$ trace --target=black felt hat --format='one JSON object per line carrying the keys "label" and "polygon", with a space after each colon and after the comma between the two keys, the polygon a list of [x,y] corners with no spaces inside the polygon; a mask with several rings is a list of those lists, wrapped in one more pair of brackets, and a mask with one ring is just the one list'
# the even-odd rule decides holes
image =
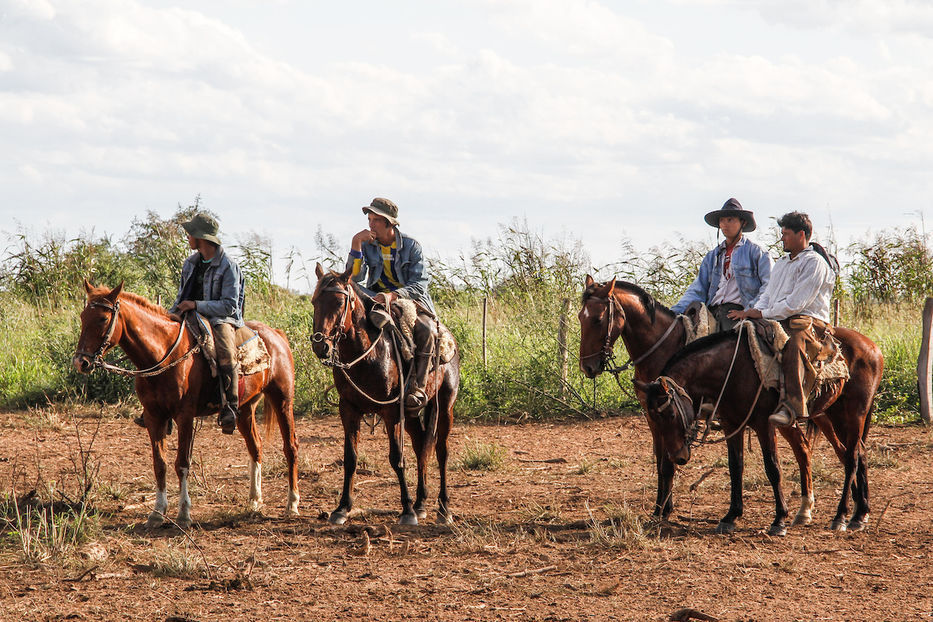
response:
{"label": "black felt hat", "polygon": [[756,230],[756,223],[754,217],[753,212],[743,209],[739,201],[735,198],[731,198],[726,201],[721,209],[707,213],[704,218],[707,224],[718,229],[720,218],[726,216],[734,216],[744,220],[743,232],[750,232]]}

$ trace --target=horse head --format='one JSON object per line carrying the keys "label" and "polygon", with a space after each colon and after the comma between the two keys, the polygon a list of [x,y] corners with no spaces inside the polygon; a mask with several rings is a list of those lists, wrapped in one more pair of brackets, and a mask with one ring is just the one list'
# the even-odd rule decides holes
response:
{"label": "horse head", "polygon": [[352,273],[349,269],[341,274],[332,271],[326,272],[318,262],[315,269],[318,282],[312,297],[313,319],[312,350],[321,361],[330,361],[335,353],[338,342],[347,336],[352,331],[353,311],[360,297],[350,277]]}
{"label": "horse head", "polygon": [[662,450],[673,463],[684,466],[691,458],[691,446],[697,435],[697,421],[693,403],[686,391],[669,377],[661,376],[655,382],[645,383],[633,378],[634,385],[645,394],[646,413],[658,432]]}
{"label": "horse head", "polygon": [[605,283],[597,283],[590,275],[586,275],[585,287],[582,297],[582,308],[578,315],[581,327],[581,334],[579,356],[579,364],[582,372],[589,378],[594,378],[604,371],[607,362],[611,354],[613,345],[621,333],[625,323],[625,314],[616,302],[613,294],[616,283],[615,278]]}
{"label": "horse head", "polygon": [[123,287],[123,282],[111,291],[101,287],[95,287],[85,278],[84,285],[87,295],[87,303],[80,315],[81,323],[81,331],[72,363],[79,373],[90,373],[108,350],[119,342],[122,332],[122,323],[119,317],[119,297]]}

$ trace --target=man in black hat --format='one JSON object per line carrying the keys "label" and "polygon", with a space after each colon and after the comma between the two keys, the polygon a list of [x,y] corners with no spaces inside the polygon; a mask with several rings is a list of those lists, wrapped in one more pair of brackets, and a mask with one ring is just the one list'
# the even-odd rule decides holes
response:
{"label": "man in black hat", "polygon": [[169,312],[175,314],[195,310],[209,320],[214,339],[219,374],[221,378],[222,406],[218,422],[224,434],[231,434],[235,431],[238,409],[238,368],[236,354],[235,333],[237,328],[243,326],[244,290],[244,279],[236,262],[226,254],[217,235],[219,227],[217,221],[207,213],[200,212],[194,215],[191,220],[181,224],[187,234],[189,247],[194,251],[183,264],[178,295]]}
{"label": "man in black hat", "polygon": [[704,218],[710,226],[717,227],[725,239],[708,253],[702,261],[698,275],[681,299],[671,308],[676,313],[684,313],[691,304],[698,302],[706,305],[717,321],[716,331],[732,329],[738,320],[734,316],[736,312],[753,308],[767,284],[771,274],[772,260],[765,249],[743,236],[743,232],[750,232],[756,229],[753,212],[743,209],[738,200],[731,198],[720,209],[707,213]]}
{"label": "man in black hat", "polygon": [[[380,328],[390,321],[389,305],[395,298],[406,298],[416,301],[431,317],[436,313],[428,291],[428,276],[424,265],[421,246],[416,240],[400,233],[398,217],[398,206],[387,198],[374,198],[370,205],[361,208],[368,218],[369,227],[353,235],[347,264],[356,282],[366,282],[362,289],[374,298],[376,304],[369,315],[370,321]],[[425,386],[436,339],[436,324],[419,314],[413,332],[415,351],[415,368],[405,400],[407,409],[418,410],[427,402]]]}

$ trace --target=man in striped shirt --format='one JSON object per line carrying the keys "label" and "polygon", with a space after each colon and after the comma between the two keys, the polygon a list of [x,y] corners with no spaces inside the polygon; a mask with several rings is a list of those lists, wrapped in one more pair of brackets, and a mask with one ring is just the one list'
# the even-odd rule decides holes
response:
{"label": "man in striped shirt", "polygon": [[[374,198],[370,205],[361,209],[368,216],[369,227],[353,235],[347,266],[352,272],[352,276],[373,299],[376,304],[369,315],[371,321],[380,328],[392,320],[387,309],[395,298],[410,298],[432,317],[436,313],[428,291],[429,280],[425,268],[420,244],[412,238],[402,234],[399,228],[397,205],[386,198]],[[413,410],[421,409],[426,402],[425,386],[436,339],[435,322],[420,313],[413,331],[415,350],[415,367],[406,396],[406,407]]]}

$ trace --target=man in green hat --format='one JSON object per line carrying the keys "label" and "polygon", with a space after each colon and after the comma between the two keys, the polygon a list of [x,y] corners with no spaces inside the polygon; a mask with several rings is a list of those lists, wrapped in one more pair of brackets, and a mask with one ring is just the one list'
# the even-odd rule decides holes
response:
{"label": "man in green hat", "polygon": [[224,434],[232,434],[236,427],[238,408],[238,369],[236,355],[235,333],[237,328],[243,326],[244,292],[244,279],[238,266],[225,252],[217,235],[219,227],[217,221],[207,213],[199,212],[182,225],[188,236],[189,247],[194,251],[183,264],[178,295],[169,313],[180,314],[193,309],[209,320],[214,338],[218,369],[221,379],[222,406],[218,422]]}
{"label": "man in green hat", "polygon": [[[392,320],[388,312],[389,304],[396,298],[408,298],[420,304],[432,317],[436,313],[428,291],[428,276],[424,265],[421,246],[416,240],[400,233],[398,217],[398,206],[387,198],[374,198],[370,205],[361,208],[368,218],[369,227],[353,235],[347,264],[356,282],[365,282],[364,291],[373,297],[377,304],[369,315],[371,321],[380,328]],[[419,314],[413,333],[415,349],[415,367],[406,396],[406,408],[413,410],[419,410],[426,402],[425,386],[436,339],[436,324]]]}

